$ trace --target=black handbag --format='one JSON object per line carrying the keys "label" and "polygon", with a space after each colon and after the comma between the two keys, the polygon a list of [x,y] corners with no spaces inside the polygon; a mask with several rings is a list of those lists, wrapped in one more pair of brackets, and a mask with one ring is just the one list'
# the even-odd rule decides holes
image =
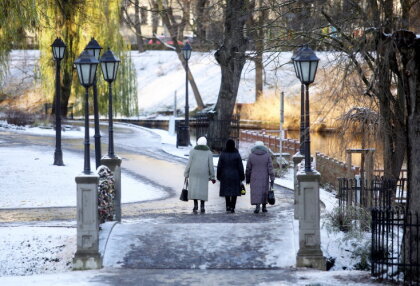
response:
{"label": "black handbag", "polygon": [[267,200],[270,205],[274,205],[275,204],[275,200],[274,191],[272,190],[271,189],[268,193],[268,195]]}
{"label": "black handbag", "polygon": [[188,180],[186,177],[185,179],[183,188],[181,192],[180,199],[182,201],[188,201]]}

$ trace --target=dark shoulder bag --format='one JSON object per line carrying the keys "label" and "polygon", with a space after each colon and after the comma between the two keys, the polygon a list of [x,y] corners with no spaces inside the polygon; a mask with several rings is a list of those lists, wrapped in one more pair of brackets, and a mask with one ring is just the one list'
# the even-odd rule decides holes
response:
{"label": "dark shoulder bag", "polygon": [[183,188],[181,192],[180,199],[182,201],[188,201],[188,178],[186,178],[185,177],[184,184]]}

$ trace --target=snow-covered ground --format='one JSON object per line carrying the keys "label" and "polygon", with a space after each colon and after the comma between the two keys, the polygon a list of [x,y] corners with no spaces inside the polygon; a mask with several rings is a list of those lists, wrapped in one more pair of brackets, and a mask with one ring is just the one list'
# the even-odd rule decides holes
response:
{"label": "snow-covered ground", "polygon": [[[40,147],[34,147],[16,148],[0,144],[0,153],[3,159],[0,163],[0,167],[4,173],[0,180],[3,187],[0,191],[1,199],[0,208],[63,206],[75,206],[75,189],[74,177],[79,174],[83,165],[83,158],[79,155],[64,151],[64,161],[66,166],[60,167],[52,165],[52,153]],[[0,228],[1,245],[0,252],[3,257],[14,257],[12,264],[9,259],[0,266],[0,276],[9,275],[27,275],[41,273],[60,272],[70,270],[72,257],[75,250],[75,233],[74,222],[69,222],[63,226],[60,222],[60,227],[53,227],[49,224],[43,225],[27,225],[12,224]],[[351,269],[354,261],[348,249],[351,248],[350,242],[342,242],[342,233],[330,233],[323,227],[321,231],[322,241],[322,249],[326,257],[336,257],[336,263],[333,270]],[[164,195],[163,191],[152,186],[146,185],[123,172],[123,187],[125,191],[122,198],[123,202],[138,201],[156,199]],[[175,144],[176,135],[170,135],[167,131],[156,129],[150,129],[153,133],[158,134],[161,138],[162,149],[171,154],[186,158],[190,147],[176,149]],[[336,206],[337,202],[333,194],[321,189],[320,198],[324,205],[323,213],[330,211]],[[277,179],[275,183],[293,189],[293,170],[289,168],[283,177]],[[19,177],[19,183],[9,179]],[[217,165],[218,158],[216,156],[213,163]],[[294,226],[296,235],[297,224],[295,220]],[[82,137],[83,132],[79,131],[78,136]],[[283,260],[276,263],[285,263]]]}
{"label": "snow-covered ground", "polygon": [[[72,258],[76,250],[76,227],[68,226],[59,222],[56,227],[46,226],[23,226],[18,224],[0,227],[0,276],[10,276],[29,275],[70,271],[72,266]],[[10,285],[4,284],[0,282],[3,285]]]}
{"label": "snow-covered ground", "polygon": [[[46,136],[55,137],[56,133],[55,128],[51,127],[17,126],[12,124],[8,124],[5,120],[0,120],[0,130],[11,131],[18,133],[32,135]],[[78,126],[63,125],[61,134],[62,138],[84,138],[84,127]],[[94,129],[89,127],[89,132],[91,135],[94,134]]]}
{"label": "snow-covered ground", "polygon": [[[162,110],[172,110],[175,93],[177,97],[177,106],[182,108],[185,104],[185,72],[175,52],[171,51],[146,51],[145,53],[131,52],[131,57],[136,70],[138,89],[139,110],[143,113],[152,113]],[[300,83],[296,76],[291,62],[292,52],[283,52],[279,53],[264,53],[264,60],[266,64],[264,75],[264,93],[268,95],[281,91],[286,91],[286,98],[291,95],[300,94]],[[214,57],[214,51],[209,52],[193,52],[189,61],[189,67],[197,85],[204,103],[209,104],[216,103],[221,81],[220,67]],[[253,61],[247,61],[243,69],[238,92],[237,103],[253,103],[255,99],[255,67]],[[316,52],[320,59],[319,70],[326,68],[331,64],[334,54],[325,52]],[[191,91],[189,105],[192,111],[197,105]],[[311,87],[313,93],[316,89],[316,82]]]}

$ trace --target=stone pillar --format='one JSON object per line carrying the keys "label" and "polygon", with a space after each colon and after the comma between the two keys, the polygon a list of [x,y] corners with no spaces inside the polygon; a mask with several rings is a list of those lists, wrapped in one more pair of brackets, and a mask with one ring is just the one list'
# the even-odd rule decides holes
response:
{"label": "stone pillar", "polygon": [[114,206],[116,214],[116,221],[121,222],[121,164],[122,160],[119,156],[111,157],[107,156],[103,156],[101,160],[101,164],[107,166],[111,171],[113,173],[115,185],[115,195]]}
{"label": "stone pillar", "polygon": [[77,186],[77,250],[73,259],[73,269],[77,270],[98,269],[102,268],[102,258],[99,252],[99,231],[98,208],[98,197],[97,192],[99,177],[97,174],[81,174],[75,178]]}
{"label": "stone pillar", "polygon": [[294,170],[294,217],[295,219],[299,219],[299,211],[298,209],[299,205],[299,201],[300,193],[299,184],[297,179],[297,175],[299,167],[299,164],[304,160],[304,156],[298,152],[293,156]]}
{"label": "stone pillar", "polygon": [[302,168],[297,174],[297,178],[301,195],[299,198],[299,211],[298,215],[299,219],[299,250],[297,254],[297,267],[307,267],[322,270],[326,270],[326,261],[321,250],[320,227],[320,215],[319,192],[319,187],[320,175],[315,169],[311,172],[304,172]]}

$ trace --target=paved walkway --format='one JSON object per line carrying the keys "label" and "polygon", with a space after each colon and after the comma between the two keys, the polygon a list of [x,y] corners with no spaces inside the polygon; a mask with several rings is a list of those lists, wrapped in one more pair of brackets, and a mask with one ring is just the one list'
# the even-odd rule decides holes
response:
{"label": "paved walkway", "polygon": [[[250,203],[249,192],[237,200],[236,214],[226,213],[224,199],[218,196],[219,187],[218,183],[209,186],[209,201],[206,205],[206,214],[192,214],[192,202],[182,202],[178,198],[183,182],[183,173],[186,160],[172,157],[160,150],[157,137],[153,140],[139,144],[138,135],[148,131],[120,129],[121,134],[116,137],[116,151],[123,159],[123,168],[139,179],[162,188],[168,195],[162,200],[122,205],[123,220],[121,224],[116,224],[109,236],[103,231],[102,238],[107,241],[104,256],[104,269],[100,270],[27,277],[0,278],[1,285],[179,285],[316,285],[346,285],[350,280],[353,285],[365,285],[370,282],[367,273],[356,273],[341,279],[325,272],[294,270],[296,246],[293,216],[293,191],[276,185],[276,205],[268,207],[268,213],[254,214]],[[37,209],[0,210],[0,221],[69,220],[75,220],[75,208],[45,208]],[[17,144],[53,144],[44,138],[23,138],[17,140]],[[62,148],[81,151],[81,141],[67,140]],[[329,280],[321,279],[321,275],[330,277]],[[10,141],[18,139],[12,135]],[[138,131],[137,137],[132,135]]]}

